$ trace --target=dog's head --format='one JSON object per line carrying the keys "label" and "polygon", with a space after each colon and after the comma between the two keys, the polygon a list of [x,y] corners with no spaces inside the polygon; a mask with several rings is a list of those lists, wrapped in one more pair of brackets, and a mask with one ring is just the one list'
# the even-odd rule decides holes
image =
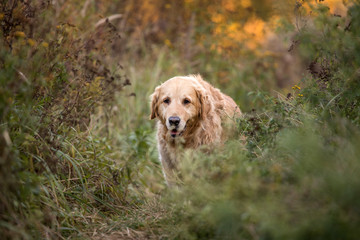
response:
{"label": "dog's head", "polygon": [[164,83],[156,88],[154,92],[151,96],[151,112],[150,119],[158,118],[167,128],[171,137],[175,138],[183,134],[188,129],[189,125],[193,125],[205,118],[211,107],[204,87],[193,77],[175,77],[168,80]]}

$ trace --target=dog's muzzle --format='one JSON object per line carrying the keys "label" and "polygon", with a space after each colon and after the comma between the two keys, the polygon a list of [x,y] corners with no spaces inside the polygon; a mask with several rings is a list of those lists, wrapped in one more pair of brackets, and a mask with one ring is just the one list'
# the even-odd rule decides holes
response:
{"label": "dog's muzzle", "polygon": [[168,128],[170,131],[170,133],[171,137],[175,138],[176,136],[180,135],[182,131],[178,131],[180,126],[181,121],[180,117],[176,116],[172,116],[168,118]]}

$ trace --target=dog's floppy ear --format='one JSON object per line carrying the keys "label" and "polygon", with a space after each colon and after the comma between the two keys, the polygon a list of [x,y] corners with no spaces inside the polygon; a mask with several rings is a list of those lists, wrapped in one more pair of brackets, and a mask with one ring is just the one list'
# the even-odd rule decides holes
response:
{"label": "dog's floppy ear", "polygon": [[207,95],[205,89],[201,88],[199,88],[195,90],[199,103],[198,110],[198,114],[199,118],[203,120],[206,119],[207,116],[211,109],[211,103],[208,96]]}
{"label": "dog's floppy ear", "polygon": [[151,101],[150,106],[151,110],[150,119],[151,120],[157,117],[158,115],[158,104],[160,92],[160,85],[158,88],[157,86],[154,92],[150,97]]}

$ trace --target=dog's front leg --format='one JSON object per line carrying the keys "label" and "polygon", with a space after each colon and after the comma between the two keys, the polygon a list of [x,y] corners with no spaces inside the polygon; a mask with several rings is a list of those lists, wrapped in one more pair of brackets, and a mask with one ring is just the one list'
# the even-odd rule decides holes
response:
{"label": "dog's front leg", "polygon": [[159,152],[159,159],[162,165],[162,169],[163,171],[164,177],[168,186],[175,186],[176,184],[176,175],[177,177],[176,170],[177,172],[176,165],[176,156],[173,154],[169,154],[169,152],[166,146],[160,146],[159,144],[158,148]]}

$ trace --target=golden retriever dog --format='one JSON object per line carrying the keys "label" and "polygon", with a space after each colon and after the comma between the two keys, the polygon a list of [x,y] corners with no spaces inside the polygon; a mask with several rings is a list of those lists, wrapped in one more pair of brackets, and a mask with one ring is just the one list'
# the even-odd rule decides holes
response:
{"label": "golden retriever dog", "polygon": [[202,79],[201,75],[192,75],[188,76],[179,76],[171,78],[156,88],[154,92],[151,96],[151,112],[150,119],[158,118],[157,129],[157,137],[159,156],[163,169],[164,176],[168,185],[172,185],[175,181],[174,174],[176,170],[180,152],[184,148],[196,148],[205,144],[217,144],[222,143],[225,139],[222,123],[228,119],[241,115],[241,111],[232,98],[224,94],[218,89],[213,86]]}

